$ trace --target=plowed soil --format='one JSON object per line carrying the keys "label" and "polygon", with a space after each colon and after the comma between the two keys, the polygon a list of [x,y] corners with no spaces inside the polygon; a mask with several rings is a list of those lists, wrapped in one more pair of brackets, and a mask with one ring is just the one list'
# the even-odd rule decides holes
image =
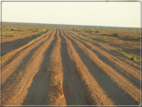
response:
{"label": "plowed soil", "polygon": [[1,70],[2,68],[2,81],[1,90],[2,94],[1,98],[2,102],[2,105],[140,105],[140,68],[138,63],[135,63],[135,66],[120,59],[114,55],[103,49],[99,46],[74,34],[67,30],[63,29],[51,29],[50,31],[32,40],[24,45],[13,51],[7,53],[3,56]]}

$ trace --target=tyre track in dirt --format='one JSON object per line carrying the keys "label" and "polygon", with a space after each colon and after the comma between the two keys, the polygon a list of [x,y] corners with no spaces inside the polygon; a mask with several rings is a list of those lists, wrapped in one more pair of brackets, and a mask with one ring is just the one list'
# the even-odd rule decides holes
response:
{"label": "tyre track in dirt", "polygon": [[[130,81],[136,86],[138,87],[136,88],[140,88],[140,74],[139,69],[137,69],[133,67],[132,67],[125,63],[121,61],[115,57],[104,51],[100,49],[92,44],[88,42],[84,41],[85,40],[77,36],[73,36],[74,38],[83,43],[84,43],[84,47],[85,46],[94,52],[99,58],[100,59],[106,63],[106,64],[111,65],[112,68],[117,70],[117,72],[124,76],[126,78]],[[73,34],[67,33],[71,35]]]}
{"label": "tyre track in dirt", "polygon": [[[40,42],[41,45],[43,41],[46,41],[44,40],[49,38],[49,36],[51,36],[51,33],[49,32],[47,33],[46,34],[39,37],[31,41],[27,44],[13,51],[8,53],[4,56],[4,60],[2,60],[2,69],[8,68],[6,67],[15,59],[23,53],[25,53],[23,52],[29,49],[36,48]],[[49,34],[50,34],[50,35],[46,37],[47,38],[43,38],[47,35]]]}
{"label": "tyre track in dirt", "polygon": [[[53,41],[56,31],[54,31],[51,35],[49,39],[48,38],[46,42],[46,39],[44,39],[44,43],[36,50],[35,51],[31,56],[33,56],[29,59],[26,60],[29,60],[23,68],[22,67],[18,74],[11,79],[3,88],[2,86],[2,104],[7,105],[20,105],[22,104],[24,100],[23,100],[27,94],[28,92],[27,93],[27,88],[29,87],[32,82],[33,78],[39,70],[40,68],[41,63],[42,63],[44,55],[43,57],[43,55],[48,47],[51,45],[51,41]],[[30,52],[29,54],[31,54]]]}
{"label": "tyre track in dirt", "polygon": [[[50,33],[50,35],[45,38],[44,38],[40,41],[36,42],[36,44],[31,44],[33,45],[29,46],[30,47],[26,49],[20,52],[20,53],[16,58],[11,61],[12,62],[8,64],[4,67],[2,67],[2,78],[3,76],[2,81],[2,88],[3,86],[3,85],[7,78],[11,75],[12,78],[13,76],[13,75],[17,73],[21,68],[21,67],[25,65],[28,60],[32,55],[33,52],[34,53],[36,49],[37,49],[42,45],[44,41],[48,40],[51,35]],[[30,54],[28,53],[32,53],[31,54]],[[12,72],[15,71],[14,73]],[[16,70],[17,68],[17,72]]]}
{"label": "tyre track in dirt", "polygon": [[[81,81],[82,86],[83,86],[81,90],[80,88],[80,92],[83,88],[86,91],[83,96],[85,96],[86,101],[90,104],[87,105],[113,105],[113,102],[108,97],[106,94],[101,88],[89,72],[85,65],[83,63],[78,54],[75,50],[72,44],[68,38],[67,40],[66,34],[65,36],[61,30],[61,35],[62,35],[64,39],[61,40],[64,40],[66,42],[67,48],[66,53],[67,51],[68,55],[69,56],[66,56],[67,59],[69,59],[68,62],[70,64],[66,65],[69,66],[69,70],[74,73],[75,76],[75,73],[78,77],[75,78],[76,82],[79,81]],[[68,90],[66,90],[66,88],[71,91],[73,91],[69,89],[70,88],[65,86],[67,86],[66,84],[68,83],[65,83],[64,87],[64,91],[65,95],[64,93],[65,96],[67,100],[67,104],[69,103],[68,100],[72,100],[74,98],[67,99],[68,98],[70,98],[67,95]],[[73,83],[69,84],[68,85],[68,86],[72,84]],[[66,72],[65,74],[67,75]],[[64,43],[63,41],[62,43]],[[68,58],[67,57],[68,57],[70,57]]]}
{"label": "tyre track in dirt", "polygon": [[[80,43],[80,48],[84,51],[85,55],[86,53],[87,55],[95,64],[96,65],[103,70],[109,77],[110,75],[111,80],[112,78],[116,84],[125,91],[126,95],[129,94],[136,102],[133,101],[135,105],[137,101],[137,105],[140,101],[140,90],[136,87],[129,81],[124,77],[116,71],[106,64],[100,60],[97,56],[97,55],[87,48],[80,42],[79,42],[76,37],[76,40],[74,39],[72,40],[77,41],[76,42],[78,45],[78,47]],[[71,36],[70,37],[71,39]]]}
{"label": "tyre track in dirt", "polygon": [[[93,39],[92,41],[82,38],[78,36],[78,38],[83,39],[85,41],[90,42],[95,46],[99,47],[106,52],[110,54],[109,55],[116,57],[116,53],[120,55],[122,57],[127,58],[125,59],[130,60],[126,62],[128,66],[129,64],[130,68],[132,66],[137,69],[140,69],[139,63],[131,60],[123,54],[114,50],[108,51],[108,49],[102,45],[101,45],[97,43],[93,42],[93,40],[97,41],[98,41],[98,39],[93,37]],[[91,37],[92,38],[89,34],[88,36],[86,35],[83,36],[87,37]],[[70,32],[71,34],[76,35],[78,35],[73,33],[73,32]],[[102,43],[106,42],[102,40],[101,43]],[[100,40],[99,39],[99,41],[100,41]],[[108,43],[108,42],[107,41],[107,43]],[[118,47],[117,48],[118,50]],[[114,55],[114,53],[115,53],[115,54]]]}
{"label": "tyre track in dirt", "polygon": [[55,44],[54,44],[52,49],[51,52],[49,60],[49,66],[48,70],[51,72],[50,85],[50,90],[48,95],[48,99],[47,97],[48,101],[47,104],[50,105],[66,105],[66,100],[64,96],[63,89],[63,68],[62,64],[61,60],[62,62],[60,47],[61,49],[61,39],[59,35],[59,29],[57,33],[56,37],[57,35],[57,40]]}
{"label": "tyre track in dirt", "polygon": [[[34,44],[38,43],[39,40],[46,39],[43,37],[47,37],[45,36],[51,34],[51,33],[53,30],[52,28],[51,30],[37,38],[33,40],[21,47],[13,51],[8,53],[3,56],[5,60],[2,60],[2,68],[3,70],[4,66],[9,64],[10,62],[11,64],[11,61],[21,54],[25,49],[30,48],[30,47],[36,45]],[[41,41],[40,40],[40,42],[41,42]]]}
{"label": "tyre track in dirt", "polygon": [[[140,69],[140,67],[138,68],[135,66],[135,67],[132,67],[132,65],[129,65],[126,63],[118,59],[118,58],[116,58],[114,55],[111,54],[111,52],[105,52],[106,50],[104,51],[103,49],[99,50],[98,52],[103,54],[103,55],[105,54],[109,56],[108,58],[109,58],[109,60],[112,60],[113,61],[112,59],[116,60],[118,64],[122,64],[123,65],[129,66],[128,69],[130,70],[131,69],[139,73],[139,69]],[[82,41],[86,41],[86,42],[84,42],[85,43],[85,45],[89,47],[89,46],[92,47],[93,46],[93,48],[92,49],[95,50],[95,49],[98,49],[98,47],[96,47],[96,45],[99,45],[86,39],[82,38],[72,33],[72,32],[68,31],[68,33],[72,34],[72,35],[75,35],[75,37],[79,38],[80,40],[82,40]],[[135,62],[135,63],[139,64],[138,62]],[[91,42],[92,44],[89,43],[87,42]],[[111,58],[113,58],[111,59]],[[93,45],[94,45],[94,46]],[[108,55],[109,54],[109,55]]]}
{"label": "tyre track in dirt", "polygon": [[138,71],[132,71],[138,69],[132,67],[116,58],[103,50],[99,49],[97,46],[90,43],[84,39],[77,36],[71,33],[67,30],[62,29],[58,29],[54,29],[47,33],[35,39],[21,47],[17,49],[12,52],[7,53],[2,61],[3,66],[2,67],[2,104],[5,105],[61,105],[123,105],[136,105],[140,103],[140,91],[138,83],[139,78],[138,77],[139,74]]}
{"label": "tyre track in dirt", "polygon": [[78,73],[74,72],[77,70],[72,66],[74,66],[71,62],[71,60],[68,53],[68,48],[70,48],[66,46],[66,41],[60,33],[61,41],[61,54],[62,60],[63,70],[64,76],[63,85],[63,89],[66,100],[67,105],[84,105],[91,104],[93,103],[93,99],[91,99],[87,100],[88,95],[86,94],[85,85],[82,84],[82,80],[78,78],[80,77],[79,76]]}
{"label": "tyre track in dirt", "polygon": [[[127,37],[127,40],[125,37],[121,37],[126,39],[120,39],[118,36],[119,39],[114,39],[106,37],[105,38],[105,34],[104,37],[98,36],[101,34],[94,34],[96,35],[92,34],[87,34],[84,32],[80,33],[78,33],[86,37],[91,37],[92,39],[93,40],[94,40],[104,43],[109,46],[115,48],[122,48],[123,50],[124,51],[129,54],[132,54],[139,55],[140,51],[140,49],[135,45],[139,45],[136,43],[136,44],[131,42],[130,43]],[[138,48],[133,50],[133,51],[128,48],[130,48],[134,46],[132,45],[136,46],[135,49],[136,47]],[[114,40],[116,43],[111,42]],[[110,37],[112,36],[110,35],[109,35]]]}
{"label": "tyre track in dirt", "polygon": [[31,37],[33,39],[34,37],[34,39],[39,37],[40,35],[41,37],[41,33],[44,33],[40,31],[39,33],[39,31],[35,33],[30,33],[30,34],[17,37],[16,36],[12,37],[7,37],[2,39],[1,43],[2,47],[2,56],[11,51],[12,50],[18,49],[17,48],[22,46],[26,44],[31,41]]}
{"label": "tyre track in dirt", "polygon": [[[106,93],[111,99],[114,103],[114,104],[119,105],[134,104],[132,105],[137,104],[130,96],[125,93],[125,91],[120,88],[111,78],[102,71],[101,70],[103,69],[98,69],[97,64],[96,65],[93,61],[97,59],[93,58],[97,56],[89,55],[90,54],[92,53],[90,52],[84,48],[83,48],[84,46],[75,39],[74,39],[67,34],[66,33],[65,31],[65,35],[67,35],[67,36],[70,40],[74,46],[76,50],[79,54],[80,58],[81,58],[85,65],[88,69],[92,75],[96,80],[98,83]],[[127,101],[127,103],[125,99],[129,100]],[[91,56],[89,57],[87,56]],[[91,57],[91,59],[89,58]],[[87,51],[89,52],[86,52]]]}
{"label": "tyre track in dirt", "polygon": [[[58,47],[56,49],[56,47],[59,43],[60,42],[58,37],[57,36],[59,31],[58,31],[55,36],[55,38],[52,42],[50,46],[46,51],[44,54],[44,58],[43,60],[39,71],[35,76],[33,80],[32,84],[29,88],[28,94],[24,100],[23,106],[24,105],[50,105],[50,98],[52,95],[52,93],[49,97],[50,92],[51,94],[51,89],[52,89],[54,88],[50,88],[52,87],[50,86],[52,82],[51,83],[51,79],[52,77],[55,69],[53,68],[55,65],[53,63],[55,57],[56,61],[58,61],[57,56],[51,56],[53,55],[53,51],[56,55],[57,53],[58,52],[54,52]],[[58,58],[60,58],[59,55]],[[59,72],[58,72],[59,74],[61,73]],[[40,91],[40,95],[39,93]],[[54,48],[54,51],[53,50]],[[56,69],[57,71],[57,68]]]}

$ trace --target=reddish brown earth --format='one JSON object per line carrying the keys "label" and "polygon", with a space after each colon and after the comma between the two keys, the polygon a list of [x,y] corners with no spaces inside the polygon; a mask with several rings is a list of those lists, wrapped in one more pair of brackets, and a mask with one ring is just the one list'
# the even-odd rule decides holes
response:
{"label": "reddish brown earth", "polygon": [[[118,39],[108,38],[104,36],[103,38],[103,36],[99,36],[99,34],[97,34],[93,35],[85,32],[80,32],[79,34],[83,35],[85,37],[91,37],[93,41],[94,40],[97,40],[95,41],[101,42],[102,46],[105,48],[114,49],[121,48],[122,50],[123,51],[131,55],[132,56],[134,56],[138,59],[140,59],[140,44],[131,42],[129,41],[130,37],[126,39],[124,38],[127,38],[119,35],[118,38],[121,38],[119,37],[123,38],[122,40]],[[136,41],[140,41],[140,37],[139,36],[139,40]],[[113,53],[112,51],[111,53]]]}
{"label": "reddish brown earth", "polygon": [[[10,52],[8,52],[3,56],[1,70],[2,68],[2,86],[1,90],[2,94],[1,98],[2,102],[2,105],[140,105],[140,68],[139,64],[129,60],[130,64],[124,61],[104,49],[98,45],[91,42],[74,34],[67,30],[61,29],[51,29],[50,31],[34,39],[22,46]],[[130,63],[135,63],[135,66],[134,66]]]}
{"label": "reddish brown earth", "polygon": [[1,39],[0,42],[2,46],[1,52],[2,50],[1,54],[2,56],[7,53],[14,50],[15,49],[16,49],[22,46],[31,41],[30,35],[31,36],[35,35],[33,34],[37,34],[40,32],[35,32],[37,33],[31,33],[18,37],[6,37]]}

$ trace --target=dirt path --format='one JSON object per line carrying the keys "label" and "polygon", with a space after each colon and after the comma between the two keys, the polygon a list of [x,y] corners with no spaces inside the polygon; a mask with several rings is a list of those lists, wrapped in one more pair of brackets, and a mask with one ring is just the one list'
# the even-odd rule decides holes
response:
{"label": "dirt path", "polygon": [[[42,45],[38,46],[38,48],[34,48],[36,49],[32,52],[27,52],[28,53],[28,56],[23,59],[25,60],[22,60],[21,64],[17,61],[21,61],[17,58],[19,58],[21,59],[22,55],[24,56],[26,56],[26,52],[21,53],[22,54],[17,57],[10,63],[10,67],[4,67],[7,69],[2,69],[2,102],[6,104],[7,105],[18,105],[22,104],[23,100],[27,93],[27,88],[29,87],[33,80],[33,78],[35,75],[40,69],[39,69],[41,64],[43,60],[43,55],[46,50],[49,46],[51,42],[54,38],[55,30],[51,35],[49,39],[47,41],[45,37],[44,40],[44,42],[40,40],[39,41],[43,42]],[[17,63],[17,69],[12,69],[12,67],[15,68],[16,66]],[[28,48],[27,51],[28,51],[32,50]],[[13,72],[13,73],[10,72],[14,71]],[[10,76],[9,78],[7,77]]]}
{"label": "dirt path", "polygon": [[2,40],[0,42],[2,47],[1,51],[2,49],[1,56],[2,56],[9,52],[14,50],[26,44],[31,41],[31,40],[36,38],[40,36],[41,35],[36,35],[41,32],[37,32],[35,33],[30,33],[30,34],[19,37],[12,37],[2,38]]}
{"label": "dirt path", "polygon": [[[140,66],[138,62],[130,60],[130,58],[129,58],[122,53],[122,52],[126,52],[128,54],[132,56],[135,56],[139,61],[140,59],[140,45],[136,43],[132,43],[128,41],[125,41],[117,39],[107,38],[107,37],[105,38],[101,37],[98,35],[83,34],[81,33],[84,37],[82,37],[78,36],[80,38],[91,43],[96,46],[97,46],[103,50],[109,53],[109,54],[114,56],[121,60],[123,60],[123,62],[125,62],[131,66],[138,67],[136,68],[140,69]],[[92,40],[91,41],[88,39],[85,38],[90,38],[90,36]],[[118,49],[122,49],[122,51],[118,51]],[[74,35],[73,31],[72,33],[71,31],[70,33]],[[78,33],[75,34],[77,37]]]}
{"label": "dirt path", "polygon": [[5,105],[139,105],[140,101],[140,73],[138,68],[130,65],[120,60],[106,51],[101,49],[97,46],[71,33],[67,30],[59,29],[52,29],[48,32],[17,49],[4,55],[4,59],[2,61],[2,91],[2,104]]}
{"label": "dirt path", "polygon": [[[115,94],[117,89],[119,89],[117,92],[117,94],[119,93],[120,96],[123,96],[122,98],[118,97],[119,99],[117,99],[117,97],[115,97],[116,98],[116,100],[114,98],[111,98],[114,99],[116,101],[119,101],[119,102],[117,102],[119,104],[120,102],[122,102],[122,104],[126,104],[126,102],[124,101],[124,99],[128,99],[126,94],[125,93],[128,93],[130,91],[131,95],[132,93],[135,94],[131,96],[134,96],[136,93],[133,93],[134,92],[137,90],[137,97],[136,98],[137,101],[139,101],[139,99],[137,99],[138,96],[140,95],[140,91],[139,88],[137,88],[131,85],[131,83],[128,83],[130,86],[129,86],[127,88],[125,87],[125,88],[123,88],[125,83],[123,83],[123,82],[129,82],[129,81],[127,81],[127,79],[126,78],[123,78],[123,76],[121,74],[117,73],[118,72],[111,68],[107,63],[105,64],[104,61],[102,62],[102,60],[99,59],[99,57],[97,55],[95,55],[96,54],[91,51],[92,51],[87,48],[81,42],[77,41],[77,39],[74,39],[72,37],[69,37],[75,41],[75,43],[78,45],[78,48],[75,49],[78,50],[78,53],[80,53],[80,56],[83,56],[80,58],[85,61],[84,62],[88,68],[90,72],[92,73],[93,76],[94,76],[94,78],[99,79],[97,80],[104,89],[106,91],[108,90],[108,94],[110,94],[111,97],[114,97]],[[132,102],[131,97],[128,95],[129,96],[130,102],[127,102],[129,105],[130,103],[135,104],[136,102]],[[133,92],[132,92],[132,90],[129,90],[129,87],[131,87],[131,89],[134,89]],[[117,87],[114,82],[116,82],[118,85]],[[100,80],[100,78],[103,78],[104,82],[102,80]],[[119,87],[124,89],[123,90],[119,89]],[[111,84],[111,86],[108,86],[108,85]],[[106,83],[110,83],[106,85]],[[106,73],[107,75],[103,74]],[[84,53],[84,55],[81,54]],[[110,77],[107,77],[107,75]],[[95,70],[97,71],[95,72]],[[123,82],[121,82],[123,80]],[[113,92],[113,90],[115,91]],[[125,96],[123,96],[124,94]],[[73,44],[73,41],[72,41]],[[113,65],[110,65],[113,66]],[[86,55],[84,56],[84,55]],[[86,57],[86,59],[85,58]],[[89,62],[91,62],[89,63]],[[93,68],[91,69],[91,68]],[[101,72],[99,73],[99,72]],[[107,78],[105,79],[105,78]],[[119,79],[119,78],[121,78]],[[111,79],[113,79],[111,80]],[[107,82],[107,81],[109,81]],[[113,82],[113,81],[115,81]],[[106,87],[108,87],[106,88]],[[109,88],[111,88],[109,89]],[[123,90],[125,90],[123,91]],[[109,92],[109,91],[111,91]],[[111,94],[113,94],[111,95]],[[121,95],[121,94],[123,94]],[[69,36],[69,35],[68,35]],[[98,49],[99,50],[99,49]],[[103,57],[103,56],[102,56]],[[96,66],[96,67],[95,66]],[[124,66],[123,66],[124,67]],[[110,79],[110,80],[109,79]],[[123,79],[124,79],[124,80]],[[101,82],[102,81],[102,82]],[[105,86],[106,85],[106,86]],[[122,86],[122,87],[121,87]],[[126,98],[125,98],[126,97]],[[123,98],[124,98],[124,99]]]}
{"label": "dirt path", "polygon": [[134,55],[138,58],[136,59],[140,59],[140,44],[135,43],[128,41],[130,40],[125,41],[127,40],[114,39],[106,37],[102,37],[98,35],[100,34],[93,35],[88,33],[83,32],[85,33],[78,33],[86,37],[91,37],[93,41],[94,40],[95,40],[102,43],[104,46],[105,47],[107,47],[113,49],[121,48],[123,51],[129,54]]}
{"label": "dirt path", "polygon": [[[112,68],[118,70],[116,71],[120,73],[127,78],[132,82],[138,87],[141,85],[139,85],[140,79],[140,74],[139,69],[136,68],[131,66],[126,63],[115,57],[109,53],[104,51],[98,47],[94,45],[91,43],[87,42],[82,39],[77,37],[78,36],[72,36],[73,38],[83,43],[84,45],[85,46],[96,54],[98,58],[102,60],[106,64],[110,65]],[[67,33],[71,36],[73,34]]]}

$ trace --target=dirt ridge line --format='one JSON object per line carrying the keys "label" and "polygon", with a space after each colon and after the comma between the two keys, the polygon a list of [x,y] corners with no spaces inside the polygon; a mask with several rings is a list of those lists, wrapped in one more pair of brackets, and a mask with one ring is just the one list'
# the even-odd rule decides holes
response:
{"label": "dirt ridge line", "polygon": [[32,40],[26,44],[21,47],[10,52],[9,52],[3,56],[4,58],[2,61],[2,68],[5,64],[6,66],[10,61],[11,63],[11,60],[17,57],[17,55],[18,57],[20,53],[24,50],[28,48],[34,44],[41,39],[43,39],[46,35],[50,35],[53,30],[52,28],[51,31],[50,29],[47,33],[40,35],[42,36],[35,38],[37,39]]}
{"label": "dirt ridge line", "polygon": [[90,96],[94,101],[97,105],[113,105],[113,102],[108,97],[105,93],[100,87],[98,84],[89,72],[88,70],[83,63],[75,50],[71,42],[70,43],[70,39],[69,41],[66,36],[63,36],[65,35],[61,33],[63,37],[66,40],[67,46],[68,47],[70,48],[67,48],[69,53],[72,53],[70,54],[69,54],[71,59],[72,59],[73,62],[78,74],[79,74],[80,78],[82,78],[82,82],[86,85],[86,87],[90,94]]}
{"label": "dirt ridge line", "polygon": [[[124,62],[113,56],[114,55],[109,54],[103,50],[100,49],[96,46],[88,42],[81,40],[83,39],[77,36],[72,36],[81,42],[83,42],[86,47],[89,48],[97,54],[98,56],[101,55],[100,59],[102,56],[103,58],[101,58],[107,60],[110,61],[106,63],[110,63],[110,65],[115,63],[116,69],[117,67],[124,71],[123,73],[126,72],[132,76],[133,76],[137,79],[140,80],[140,74],[139,69],[132,67]],[[127,69],[124,67],[125,65],[127,68]]]}
{"label": "dirt ridge line", "polygon": [[[132,67],[131,65],[129,65],[122,61],[117,58],[115,56],[110,53],[109,53],[109,55],[108,54],[107,52],[101,49],[100,51],[98,51],[100,54],[103,53],[107,55],[107,58],[109,58],[109,60],[112,60],[112,59],[117,61],[117,64],[125,65],[128,66],[128,69],[131,71],[131,69],[135,71],[138,71],[139,74],[139,68],[134,68],[134,67]],[[83,41],[88,47],[90,46],[90,47],[94,47],[91,49],[98,50],[98,47],[95,44],[89,44],[94,42],[90,42],[89,40],[80,37],[82,37],[77,36],[71,32],[69,30],[68,33],[72,34],[72,35],[75,35],[75,37],[79,38],[81,41]],[[88,43],[89,41],[90,43]],[[108,57],[108,56],[110,56]],[[122,67],[120,66],[120,67]],[[136,62],[135,62],[136,63]],[[123,68],[122,69],[123,69]]]}
{"label": "dirt ridge line", "polygon": [[[92,61],[97,61],[94,57],[96,56],[91,56],[90,54],[90,57],[88,57],[90,52],[85,52],[88,51],[84,48],[83,48],[84,46],[75,39],[74,39],[65,32],[65,33],[72,43],[73,43],[74,47],[76,47],[75,49],[78,51],[79,55],[84,63],[86,65],[90,72],[92,74],[99,84],[110,98],[113,100],[116,105],[120,105],[133,104],[137,104],[131,97],[130,95],[125,94],[125,91],[119,87],[118,86],[118,85],[114,83],[116,82],[113,82],[113,81],[107,74],[102,71],[101,70],[103,69],[98,69],[98,65]],[[128,101],[130,102],[127,102],[123,99],[129,99]],[[118,97],[117,98],[118,93],[120,96]],[[121,96],[123,97],[121,99],[120,95]],[[89,58],[91,57],[92,59]]]}
{"label": "dirt ridge line", "polygon": [[56,34],[55,32],[54,39],[51,43],[49,43],[50,45],[43,54],[44,57],[39,69],[39,70],[36,75],[35,75],[31,84],[29,88],[28,89],[28,93],[24,99],[23,103],[21,104],[24,105],[47,105],[48,100],[48,96],[49,92],[50,84],[51,73],[49,69],[48,69],[50,66],[49,67],[50,63],[49,61],[50,57],[51,51],[53,47],[57,40]]}
{"label": "dirt ridge line", "polygon": [[[10,66],[13,68],[16,67],[14,68],[16,69],[12,69],[8,67],[10,65],[8,65],[5,67],[8,73],[5,73],[6,77],[4,77],[3,71],[2,74],[2,78],[3,76],[2,81],[2,87],[4,87],[6,83],[4,82],[7,81],[11,81],[9,80],[15,76],[13,75],[15,75],[20,72],[21,68],[23,69],[23,67],[29,60],[32,56],[32,53],[33,55],[35,51],[41,47],[39,46],[41,46],[47,41],[45,40],[49,40],[51,36],[51,35],[47,37],[49,38],[46,38],[42,43],[42,40],[40,44],[36,44],[39,45],[35,47],[28,52],[31,54],[25,54],[21,53],[24,55],[25,55],[23,59],[21,59],[21,62],[15,63],[17,61],[12,60],[14,61],[10,63],[11,65],[16,64],[18,64],[13,67],[14,66]],[[22,56],[18,56],[17,59],[18,59]],[[9,78],[7,80],[5,79],[4,81],[4,78]],[[12,71],[14,71],[15,70],[15,72],[12,73]],[[4,67],[3,70],[5,70]],[[9,73],[11,74],[8,74]]]}
{"label": "dirt ridge line", "polygon": [[3,40],[5,42],[7,42],[19,39],[27,37],[33,35],[40,33],[42,32],[40,31],[36,32],[27,34],[25,34],[22,36],[17,36],[19,37],[15,36],[13,37],[15,38],[11,37],[6,37],[2,38],[2,41],[0,41],[2,44]]}
{"label": "dirt ridge line", "polygon": [[[122,74],[117,73],[117,71],[116,71],[109,66],[107,65],[98,58],[95,54],[96,53],[94,53],[89,49],[85,47],[81,42],[80,45],[81,43],[83,48],[84,46],[83,52],[84,50],[89,53],[90,53],[90,54],[89,58],[93,60],[92,61],[100,68],[104,68],[101,70],[105,71],[106,74],[110,76],[110,78],[112,78],[118,85],[120,87],[134,99],[139,103],[140,101],[139,94],[140,96],[140,90],[135,86],[128,80],[121,75]],[[93,55],[95,59],[95,60],[92,59]]]}
{"label": "dirt ridge line", "polygon": [[[2,85],[4,83],[7,78],[11,75],[14,70],[16,70],[20,63],[20,66],[22,66],[24,62],[21,61],[26,57],[27,57],[28,54],[29,56],[29,52],[34,52],[39,46],[43,44],[44,41],[48,40],[49,36],[46,37],[48,38],[45,38],[42,40],[38,42],[36,43],[38,44],[33,45],[27,49],[20,53],[22,54],[16,57],[16,58],[11,61],[13,62],[11,62],[3,68],[2,69],[2,78],[3,76],[2,81]],[[11,65],[15,64],[14,65],[14,66]]]}
{"label": "dirt ridge line", "polygon": [[[54,36],[55,32],[54,32],[51,37],[48,41],[49,42],[45,41],[44,44],[40,47],[47,47],[45,48],[37,48],[39,49],[35,51],[34,55],[30,58],[28,62],[23,69],[17,76],[17,79],[14,80],[20,79],[18,83],[17,82],[12,84],[11,85],[11,90],[10,87],[9,86],[4,88],[8,88],[10,89],[4,90],[3,88],[2,93],[3,95],[2,100],[3,104],[8,105],[14,105],[16,104],[21,105],[22,102],[23,104],[23,99],[24,99],[27,93],[27,89],[30,85],[32,82],[34,76],[35,76],[39,69],[40,64],[41,64],[43,59],[43,55],[46,50],[49,46],[51,42],[54,38]],[[20,73],[24,72],[23,73],[25,74],[20,75]],[[36,58],[34,57],[39,56]],[[34,68],[33,66],[34,64]],[[12,86],[13,85],[15,86]]]}
{"label": "dirt ridge line", "polygon": [[[77,73],[73,63],[71,63],[71,60],[69,54],[70,54],[68,50],[69,47],[67,47],[66,42],[66,41],[61,34],[59,35],[61,39],[61,52],[62,60],[63,70],[64,78],[63,83],[63,87],[64,97],[65,95],[67,105],[89,105],[96,104],[93,99],[90,98],[90,95],[88,95],[86,86],[82,83],[82,79],[80,77],[79,79],[79,74]],[[61,28],[60,31],[61,33]]]}
{"label": "dirt ridge line", "polygon": [[[94,39],[98,41],[104,42],[108,44],[110,42],[103,39],[100,38],[103,38],[95,35],[88,34],[87,36],[87,34],[79,33],[77,34],[80,34],[86,37],[92,37],[92,39]],[[122,44],[119,43],[117,47],[117,44],[113,44],[115,45],[111,47],[114,47],[121,48],[122,47],[123,49]],[[121,41],[122,41],[127,44],[129,41],[118,40]],[[129,50],[128,51],[125,47],[124,49],[127,53],[127,50],[129,54],[130,53]],[[140,63],[133,61],[133,63],[138,64]],[[130,62],[129,64],[132,66],[132,64]],[[136,52],[134,51],[133,51],[134,53]],[[98,39],[98,37],[99,37],[99,38]],[[110,44],[109,45],[110,47]],[[131,43],[131,45],[132,45],[132,44]],[[136,45],[136,44],[135,43],[135,45]],[[123,55],[123,54],[122,53],[122,55]],[[138,55],[139,55],[139,54],[138,53]],[[140,70],[140,67],[139,68]]]}
{"label": "dirt ridge line", "polygon": [[49,97],[48,100],[49,98],[48,102],[49,100],[48,104],[51,105],[66,105],[66,100],[64,96],[63,89],[63,69],[61,59],[61,54],[60,50],[61,46],[61,38],[59,36],[59,29],[57,32],[57,40],[53,47],[51,51],[50,58],[49,60],[50,64],[49,66],[51,66],[47,69],[50,69],[51,74],[50,83],[50,88],[49,95],[48,95]]}
{"label": "dirt ridge line", "polygon": [[[117,58],[109,56],[109,54],[104,51],[103,51],[97,47],[88,42],[81,40],[79,37],[71,35],[69,32],[68,34],[74,38],[82,43],[84,43],[85,48],[86,47],[95,53],[99,59],[103,60],[103,62],[109,65],[111,65],[112,68],[117,70],[118,72],[119,73],[125,77],[130,81],[138,88],[140,88],[140,74],[136,73],[139,71],[137,69],[137,72],[130,69],[129,69],[128,70],[124,68],[128,68],[126,65],[120,63],[116,63],[118,62],[114,59],[118,59]],[[111,59],[112,57],[113,59],[113,60]]]}

